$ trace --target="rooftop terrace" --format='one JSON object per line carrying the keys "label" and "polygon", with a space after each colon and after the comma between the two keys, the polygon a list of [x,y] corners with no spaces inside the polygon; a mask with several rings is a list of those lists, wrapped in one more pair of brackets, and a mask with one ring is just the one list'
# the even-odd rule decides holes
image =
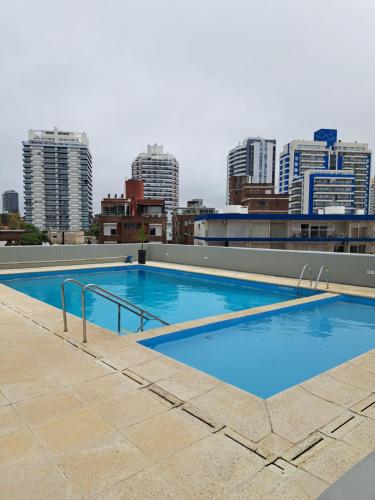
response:
{"label": "rooftop terrace", "polygon": [[[119,336],[92,324],[88,324],[88,343],[83,345],[81,319],[69,315],[69,332],[63,333],[62,311],[0,284],[0,498],[106,498],[316,498],[348,470],[375,449],[375,349],[307,381],[264,400],[138,344],[138,340],[209,322],[211,318],[150,330],[141,334]],[[202,259],[204,267],[158,261],[149,265],[287,285],[296,285],[295,276],[277,276],[214,267]],[[358,277],[348,277],[350,284],[331,283],[329,293],[346,293],[375,298],[369,275],[358,264]],[[172,260],[174,246],[153,245],[156,252],[163,252],[164,260]],[[57,269],[77,269],[77,265],[64,265]],[[128,253],[138,247],[124,244]],[[96,267],[96,264],[80,264],[81,268]],[[339,276],[340,268],[333,270],[333,276]],[[19,272],[8,268],[1,273]],[[315,299],[307,296],[301,302]],[[371,268],[367,260],[364,269]]]}

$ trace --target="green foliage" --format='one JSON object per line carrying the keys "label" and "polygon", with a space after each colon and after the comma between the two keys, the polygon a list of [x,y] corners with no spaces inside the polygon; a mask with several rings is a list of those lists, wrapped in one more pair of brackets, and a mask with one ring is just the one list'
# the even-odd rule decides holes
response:
{"label": "green foliage", "polygon": [[100,237],[99,236],[99,225],[95,223],[93,223],[90,227],[88,231],[85,232],[85,235],[88,236],[93,236],[96,238]]}
{"label": "green foliage", "polygon": [[35,227],[36,231],[27,230],[27,232],[23,233],[20,238],[20,245],[40,245],[44,242],[48,240],[46,234],[40,231],[36,228]]}

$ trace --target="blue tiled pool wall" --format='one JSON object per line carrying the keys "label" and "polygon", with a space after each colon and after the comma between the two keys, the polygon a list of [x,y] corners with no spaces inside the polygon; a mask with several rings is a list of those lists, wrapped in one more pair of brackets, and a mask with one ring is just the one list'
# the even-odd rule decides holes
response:
{"label": "blue tiled pool wall", "polygon": [[[309,309],[314,308],[321,301],[313,301],[305,303],[286,306],[278,309],[266,311],[245,316],[216,322],[201,326],[191,328],[157,336],[147,339],[138,341],[138,343],[150,348],[153,348],[157,345],[168,342],[178,340],[205,332],[206,333],[213,332],[220,328],[224,328],[228,326],[234,326],[242,323],[245,321],[255,321],[262,318],[283,314],[292,310]],[[332,297],[322,299],[321,303],[325,304],[330,302],[334,302],[338,300],[346,300],[347,296],[341,295],[337,295]],[[367,299],[363,302],[361,298],[358,300],[349,300],[352,302],[368,304],[368,302],[375,307],[375,300]]]}
{"label": "blue tiled pool wall", "polygon": [[281,308],[280,309],[200,326],[139,341],[140,344],[171,358],[209,374],[225,382],[263,398],[267,398],[320,374],[367,352],[371,349],[375,349],[375,300],[343,295],[338,295],[329,298]]}
{"label": "blue tiled pool wall", "polygon": [[218,276],[190,271],[175,270],[151,266],[134,264],[130,265],[115,267],[94,268],[53,271],[43,271],[18,273],[0,276],[0,282],[20,279],[39,278],[68,275],[73,278],[82,274],[116,272],[126,272],[138,270],[145,271],[151,271],[161,273],[184,276],[191,278],[194,277],[207,280],[229,284],[245,286],[272,291],[286,293],[293,295],[297,294],[302,297],[308,297],[322,292],[300,287],[300,288],[289,286],[279,285],[253,280],[247,280],[239,278],[233,278],[222,276]]}

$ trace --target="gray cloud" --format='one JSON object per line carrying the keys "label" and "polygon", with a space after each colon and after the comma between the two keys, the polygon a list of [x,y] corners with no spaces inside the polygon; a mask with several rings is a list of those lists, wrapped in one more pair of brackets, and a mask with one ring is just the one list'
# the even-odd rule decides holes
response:
{"label": "gray cloud", "polygon": [[130,175],[130,162],[149,143],[160,142],[180,160],[181,202],[193,197],[203,197],[209,205],[223,206],[225,197],[226,153],[241,139],[252,134],[276,138],[279,151],[283,144],[294,138],[310,138],[315,128],[338,127],[340,139],[369,142],[374,148],[374,33],[372,23],[375,12],[373,0],[262,0],[190,0],[186,2],[171,0],[124,0],[92,1],[68,0],[62,2],[2,0],[0,16],[0,190],[13,188],[22,191],[22,164],[21,143],[30,128],[55,127],[88,132],[94,163],[94,191],[96,212],[102,195],[121,191],[125,177]]}

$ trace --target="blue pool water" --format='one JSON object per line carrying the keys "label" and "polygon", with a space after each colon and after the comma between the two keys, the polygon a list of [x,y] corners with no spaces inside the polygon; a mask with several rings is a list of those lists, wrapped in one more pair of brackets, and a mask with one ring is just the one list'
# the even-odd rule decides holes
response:
{"label": "blue pool water", "polygon": [[[260,284],[238,280],[203,276],[198,274],[158,269],[145,266],[133,266],[126,268],[108,269],[53,273],[33,273],[22,275],[2,277],[0,281],[9,286],[26,294],[56,307],[61,307],[60,286],[66,278],[73,278],[85,284],[93,283],[102,287],[147,310],[171,324],[283,301],[297,298],[296,288]],[[117,330],[117,306],[88,291],[86,306],[87,319],[96,324],[115,331]],[[81,289],[73,284],[66,284],[66,297],[67,311],[81,317]],[[122,309],[121,324],[122,330],[135,331],[139,328],[139,318]],[[155,321],[151,321],[145,324],[145,329],[155,328],[163,325]]]}
{"label": "blue pool water", "polygon": [[267,398],[281,391],[338,365],[375,347],[375,301],[360,301],[340,300],[326,300],[307,306],[290,308],[284,312],[238,320],[229,321],[207,327],[201,327],[143,341],[140,343],[186,364],[199,369],[220,379],[263,398]]}

